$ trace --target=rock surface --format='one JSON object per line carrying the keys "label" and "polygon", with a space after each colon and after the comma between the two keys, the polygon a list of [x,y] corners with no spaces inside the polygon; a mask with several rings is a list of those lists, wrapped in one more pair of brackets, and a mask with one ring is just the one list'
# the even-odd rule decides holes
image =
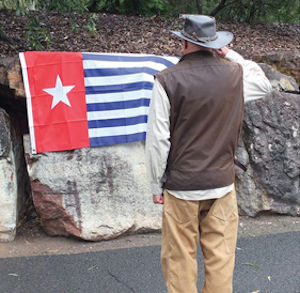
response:
{"label": "rock surface", "polygon": [[0,109],[0,207],[0,242],[11,241],[15,238],[19,212],[29,195],[29,182],[26,170],[23,149],[21,132],[18,132],[18,128],[15,121],[11,120],[10,118],[4,110]]}
{"label": "rock surface", "polygon": [[238,200],[241,211],[248,215],[254,216],[265,211],[281,214],[287,214],[296,216],[300,216],[300,95],[275,92],[273,92],[261,100],[253,101],[245,105],[245,114],[242,138],[238,151],[238,157],[241,162],[248,167],[248,171],[244,173],[239,170],[237,174],[237,180],[236,184],[238,193]]}
{"label": "rock surface", "polygon": [[25,91],[24,89],[20,63],[18,55],[15,55],[17,56],[6,58],[0,58],[0,84],[9,86],[9,88],[15,90],[16,95],[25,98]]}
{"label": "rock surface", "polygon": [[32,182],[32,191],[35,207],[41,218],[42,224],[47,234],[56,235],[73,236],[92,241],[98,241],[104,239],[110,239],[129,232],[148,231],[160,229],[161,206],[153,205],[144,162],[144,142],[139,142],[105,147],[81,149],[71,151],[47,153],[36,155],[30,155],[30,142],[29,137],[25,135],[25,150],[27,159],[29,175]]}
{"label": "rock surface", "polygon": [[[144,147],[142,142],[98,148],[83,149],[72,151],[31,155],[28,135],[25,139],[25,147],[29,173],[32,183],[32,190],[36,210],[41,217],[43,227],[47,234],[56,235],[73,236],[92,241],[115,238],[128,232],[145,231],[160,229],[161,218],[161,207],[152,204],[150,192],[144,162]],[[300,100],[299,95],[274,92],[262,100],[254,101],[246,104],[244,129],[238,153],[239,160],[248,167],[247,173],[238,169],[236,184],[237,188],[238,202],[241,214],[255,216],[266,211],[279,214],[284,214],[296,216],[300,215],[300,147],[299,124]]]}
{"label": "rock surface", "polygon": [[255,56],[254,57],[254,61],[259,62],[261,62],[270,65],[276,70],[280,72],[289,76],[293,77],[298,85],[300,85],[300,53],[299,49],[294,51],[276,51],[270,52],[266,54]]}
{"label": "rock surface", "polygon": [[278,91],[298,92],[299,90],[299,86],[294,78],[288,75],[286,75],[276,70],[270,65],[265,64],[263,63],[259,63],[259,65],[262,69],[269,80],[272,86],[273,90]]}

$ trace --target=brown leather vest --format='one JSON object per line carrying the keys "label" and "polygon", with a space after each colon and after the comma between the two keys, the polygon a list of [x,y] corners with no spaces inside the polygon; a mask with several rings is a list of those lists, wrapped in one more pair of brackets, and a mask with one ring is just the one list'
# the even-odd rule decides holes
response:
{"label": "brown leather vest", "polygon": [[241,65],[220,58],[207,51],[198,51],[184,56],[179,63],[157,74],[156,77],[164,88],[169,98],[171,107],[170,121],[171,145],[166,172],[166,181],[163,187],[170,190],[204,190],[228,186],[234,182],[235,174],[234,159],[243,118],[244,101],[243,94],[243,73]]}

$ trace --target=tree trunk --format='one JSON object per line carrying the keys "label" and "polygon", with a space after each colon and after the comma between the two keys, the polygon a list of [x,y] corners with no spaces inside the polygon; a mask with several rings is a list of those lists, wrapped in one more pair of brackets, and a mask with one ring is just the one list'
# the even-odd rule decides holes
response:
{"label": "tree trunk", "polygon": [[199,14],[203,14],[203,0],[196,0],[196,4],[197,8]]}
{"label": "tree trunk", "polygon": [[[220,4],[211,12],[210,13],[209,15],[211,16],[215,16],[218,13],[224,8],[229,5],[237,1],[235,0],[234,0],[229,3],[228,2],[227,0],[222,0],[218,3]],[[227,5],[226,3],[227,1]]]}

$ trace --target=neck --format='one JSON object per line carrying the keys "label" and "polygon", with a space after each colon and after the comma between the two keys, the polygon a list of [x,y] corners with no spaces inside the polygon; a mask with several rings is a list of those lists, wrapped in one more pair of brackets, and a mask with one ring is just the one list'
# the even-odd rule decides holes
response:
{"label": "neck", "polygon": [[184,54],[186,54],[198,51],[210,51],[211,53],[211,49],[210,48],[206,48],[189,42],[187,42],[184,48]]}

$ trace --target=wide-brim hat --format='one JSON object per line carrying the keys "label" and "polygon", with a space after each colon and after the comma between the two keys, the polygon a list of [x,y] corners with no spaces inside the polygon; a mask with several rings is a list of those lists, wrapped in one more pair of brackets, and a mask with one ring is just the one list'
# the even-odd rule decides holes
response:
{"label": "wide-brim hat", "polygon": [[219,49],[227,45],[232,41],[234,36],[231,32],[223,31],[216,32],[216,23],[215,18],[209,16],[201,15],[186,15],[185,20],[184,29],[181,31],[169,31],[174,34],[180,38],[195,44],[203,47],[215,49]]}

